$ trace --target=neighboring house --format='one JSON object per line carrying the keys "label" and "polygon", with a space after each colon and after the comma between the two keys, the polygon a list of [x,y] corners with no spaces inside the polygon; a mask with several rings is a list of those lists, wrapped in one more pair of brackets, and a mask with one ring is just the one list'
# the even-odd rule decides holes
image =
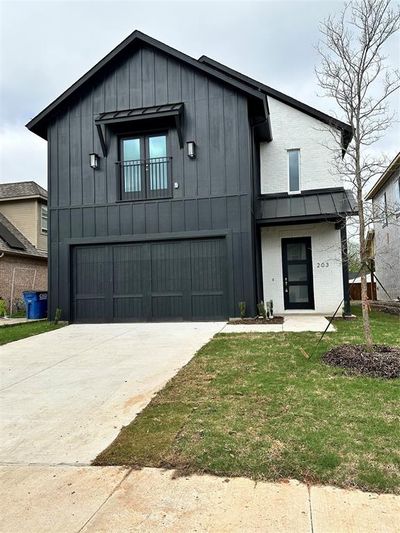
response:
{"label": "neighboring house", "polygon": [[26,125],[30,130],[48,141],[50,229],[50,314],[59,306],[65,319],[79,322],[157,320],[215,320],[238,315],[238,302],[245,301],[249,315],[255,315],[257,301],[273,299],[275,312],[332,313],[345,297],[347,310],[349,301],[346,255],[346,215],[355,214],[352,196],[330,172],[332,133],[341,134],[343,154],[352,137],[350,126],[203,56],[197,60],[136,31]]}
{"label": "neighboring house", "polygon": [[[369,248],[372,252],[375,263],[375,273],[377,281],[377,300],[395,300],[400,298],[400,152],[390,164],[366,197],[366,200],[372,200],[374,216],[374,230],[368,233],[371,241]],[[385,290],[380,286],[379,282],[384,286]]]}
{"label": "neighboring house", "polygon": [[34,181],[27,182],[0,184],[0,297],[6,300],[10,308],[11,313],[15,311],[22,298],[23,290],[47,290],[47,192]]}

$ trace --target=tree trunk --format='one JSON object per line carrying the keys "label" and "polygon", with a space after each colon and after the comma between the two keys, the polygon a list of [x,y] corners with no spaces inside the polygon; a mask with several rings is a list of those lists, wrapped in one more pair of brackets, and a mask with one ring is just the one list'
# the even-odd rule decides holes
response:
{"label": "tree trunk", "polygon": [[361,271],[361,304],[363,321],[364,337],[366,346],[369,351],[372,351],[373,339],[372,341],[371,325],[369,319],[368,284],[367,286],[367,270],[368,260],[365,239],[365,225],[364,206],[362,180],[360,168],[360,149],[358,133],[359,135],[359,124],[357,120],[357,128],[355,134],[355,153],[356,157],[355,166],[355,175],[357,187],[357,197],[358,217],[359,229],[360,249]]}

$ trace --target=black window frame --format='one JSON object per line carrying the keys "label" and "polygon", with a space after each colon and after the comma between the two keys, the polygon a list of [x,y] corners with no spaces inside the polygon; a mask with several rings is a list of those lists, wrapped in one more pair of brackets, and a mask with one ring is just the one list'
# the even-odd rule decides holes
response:
{"label": "black window frame", "polygon": [[[312,240],[311,236],[306,236],[300,237],[281,238],[282,269],[284,304],[285,310],[301,309],[306,310],[315,310],[314,284],[313,267]],[[289,281],[289,266],[293,264],[305,264],[307,271],[307,282],[299,281]],[[307,286],[308,294],[308,302],[291,302],[289,296],[289,285],[298,286]],[[289,260],[287,257],[287,244],[296,244],[301,243],[305,245],[306,255],[306,259],[297,259]]]}
{"label": "black window frame", "polygon": [[[172,162],[169,128],[159,129],[152,129],[131,131],[118,135],[118,152],[117,171],[118,193],[118,201],[123,202],[160,200],[161,199],[169,199],[173,197],[172,176]],[[151,137],[162,136],[163,134],[166,138],[166,149],[167,155],[165,158],[165,163],[167,171],[167,188],[150,190],[150,182],[149,162],[148,153],[149,149],[147,140]],[[130,139],[140,139],[140,155],[145,157],[139,159],[141,167],[141,191],[124,192],[124,175],[123,142]]]}

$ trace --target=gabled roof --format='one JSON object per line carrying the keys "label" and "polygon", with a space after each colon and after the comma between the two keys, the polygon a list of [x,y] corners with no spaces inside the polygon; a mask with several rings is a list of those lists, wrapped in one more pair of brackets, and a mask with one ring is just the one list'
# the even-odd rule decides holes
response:
{"label": "gabled roof", "polygon": [[395,172],[400,170],[400,151],[389,165],[385,171],[378,180],[374,186],[366,196],[366,200],[370,200],[374,198],[380,191],[385,185],[393,175]]}
{"label": "gabled roof", "polygon": [[128,49],[133,49],[137,46],[147,45],[157,49],[166,54],[172,56],[176,59],[183,62],[204,73],[227,84],[248,95],[255,102],[257,106],[263,114],[268,109],[266,101],[265,95],[259,91],[240,81],[232,78],[201,62],[137,30],[131,34],[85,74],[35,117],[26,124],[26,127],[41,137],[47,140],[47,125],[54,112],[71,97],[74,93],[80,89],[101,72],[114,60],[122,56]]}
{"label": "gabled roof", "polygon": [[198,61],[209,66],[230,77],[238,80],[257,90],[261,91],[268,96],[270,96],[320,121],[336,128],[342,131],[342,143],[345,150],[352,138],[352,130],[351,126],[335,118],[289,96],[281,92],[251,78],[236,71],[204,55],[202,55]]}
{"label": "gabled roof", "polygon": [[35,198],[41,198],[47,201],[47,191],[35,182],[33,181],[27,181],[24,182],[0,183],[0,201],[12,200],[12,199]]}
{"label": "gabled roof", "polygon": [[48,255],[46,251],[39,250],[1,213],[0,212],[0,253],[8,253],[20,256],[28,256],[46,259]]}

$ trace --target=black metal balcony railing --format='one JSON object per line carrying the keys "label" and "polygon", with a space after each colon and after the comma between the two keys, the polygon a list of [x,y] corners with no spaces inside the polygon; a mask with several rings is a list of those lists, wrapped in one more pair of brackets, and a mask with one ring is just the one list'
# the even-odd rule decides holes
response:
{"label": "black metal balcony railing", "polygon": [[142,200],[172,197],[171,172],[171,157],[161,157],[157,158],[125,161],[120,161],[116,162],[117,168],[117,175],[119,182],[121,200]]}

